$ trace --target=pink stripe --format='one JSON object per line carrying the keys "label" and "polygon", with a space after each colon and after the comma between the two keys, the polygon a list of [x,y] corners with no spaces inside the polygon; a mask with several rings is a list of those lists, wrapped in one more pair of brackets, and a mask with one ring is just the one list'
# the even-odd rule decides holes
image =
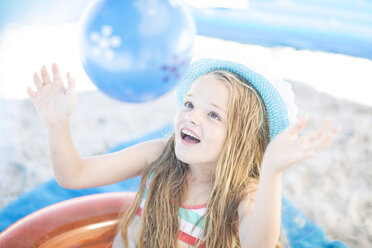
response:
{"label": "pink stripe", "polygon": [[198,209],[205,208],[207,207],[207,203],[203,204],[197,205],[182,205],[179,207],[186,209]]}
{"label": "pink stripe", "polygon": [[[197,241],[199,241],[198,239],[182,231],[178,231],[178,239],[186,243],[191,245],[195,245]],[[203,248],[206,246],[203,244],[198,247]]]}
{"label": "pink stripe", "polygon": [[136,215],[141,216],[142,212],[142,208],[140,207],[139,207],[136,212]]}

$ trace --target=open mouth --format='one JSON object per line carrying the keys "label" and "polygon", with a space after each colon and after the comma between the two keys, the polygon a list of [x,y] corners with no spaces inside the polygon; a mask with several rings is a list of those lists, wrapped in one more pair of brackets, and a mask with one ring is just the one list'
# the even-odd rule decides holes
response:
{"label": "open mouth", "polygon": [[181,132],[181,136],[182,140],[183,140],[187,143],[191,144],[195,144],[200,143],[201,140],[196,137],[190,132],[184,129],[182,129]]}

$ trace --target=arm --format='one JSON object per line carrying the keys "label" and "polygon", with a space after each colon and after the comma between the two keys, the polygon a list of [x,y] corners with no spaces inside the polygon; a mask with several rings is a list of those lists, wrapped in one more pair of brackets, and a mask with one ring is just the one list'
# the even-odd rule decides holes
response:
{"label": "arm", "polygon": [[57,181],[62,187],[73,189],[95,187],[111,184],[141,175],[146,166],[156,160],[162,152],[167,140],[154,140],[138,144],[128,148],[112,153],[96,156],[86,158],[82,158],[75,147],[71,136],[69,123],[65,123],[64,125],[52,127],[48,126],[47,129],[50,153],[54,174]]}
{"label": "arm", "polygon": [[302,118],[296,125],[285,130],[268,145],[263,158],[261,166],[261,175],[258,187],[257,196],[255,201],[242,201],[239,206],[238,212],[239,216],[239,231],[242,248],[252,247],[273,248],[278,242],[280,233],[281,213],[281,188],[282,172],[291,166],[310,157],[330,142],[330,141],[340,128],[338,127],[328,130],[330,120],[327,120],[320,130],[310,135],[296,138],[298,133],[307,123],[307,118]]}
{"label": "arm", "polygon": [[273,248],[278,241],[280,233],[281,211],[281,176],[279,173],[278,175],[262,172],[255,200],[248,201],[244,200],[240,203],[238,211],[239,217],[239,235],[242,248],[248,247]]}
{"label": "arm", "polygon": [[75,82],[69,73],[67,74],[68,88],[65,88],[57,65],[53,64],[52,68],[53,74],[53,81],[50,77],[44,65],[41,70],[41,79],[37,73],[34,74],[34,82],[38,92],[34,92],[31,88],[28,88],[28,92],[39,113],[43,118],[46,124],[50,156],[52,161],[54,174],[58,183],[62,186],[68,188],[83,188],[100,186],[124,180],[141,174],[146,166],[160,156],[165,144],[165,140],[159,140],[147,142],[113,153],[83,159],[78,152],[72,140],[70,129],[70,119],[76,100]]}

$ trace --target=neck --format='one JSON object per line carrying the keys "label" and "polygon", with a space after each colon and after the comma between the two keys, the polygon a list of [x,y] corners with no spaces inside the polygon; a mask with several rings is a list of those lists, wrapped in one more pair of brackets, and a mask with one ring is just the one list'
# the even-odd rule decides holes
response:
{"label": "neck", "polygon": [[211,182],[211,178],[215,165],[205,165],[207,164],[199,165],[193,165],[189,164],[190,172],[188,176],[188,180],[190,183],[197,184],[210,184]]}

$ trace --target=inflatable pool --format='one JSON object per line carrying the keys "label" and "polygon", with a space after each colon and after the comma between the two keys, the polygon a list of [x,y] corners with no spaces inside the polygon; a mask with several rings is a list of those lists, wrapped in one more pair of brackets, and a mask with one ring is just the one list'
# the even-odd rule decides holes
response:
{"label": "inflatable pool", "polygon": [[112,242],[116,233],[116,228],[119,221],[118,217],[121,210],[130,206],[135,196],[135,192],[117,192],[115,193],[106,193],[84,196],[60,202],[37,211],[16,222],[0,234],[0,247],[13,248],[20,248],[37,247],[41,248],[68,247],[81,247],[100,248],[111,247]]}

